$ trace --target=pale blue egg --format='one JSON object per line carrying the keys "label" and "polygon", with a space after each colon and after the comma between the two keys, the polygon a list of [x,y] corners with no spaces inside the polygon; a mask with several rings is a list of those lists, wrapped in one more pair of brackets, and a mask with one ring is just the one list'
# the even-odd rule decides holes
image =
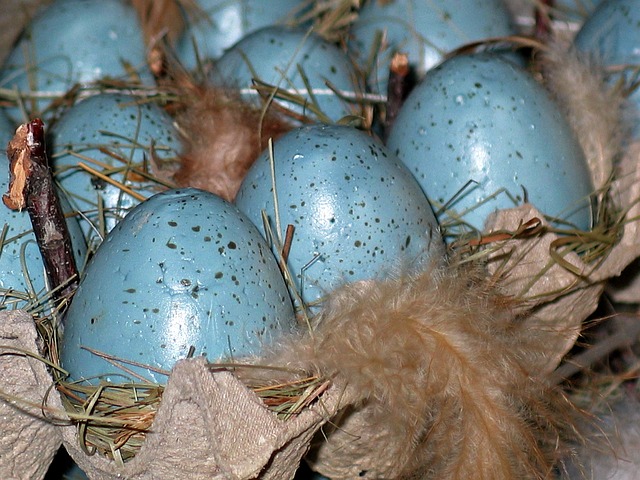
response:
{"label": "pale blue egg", "polygon": [[[406,53],[419,76],[440,62],[447,53],[464,44],[488,38],[511,35],[517,32],[505,3],[501,0],[392,0],[388,1],[371,1],[361,8],[357,19],[352,26],[350,46],[362,66],[367,66],[368,59],[377,57],[370,80],[372,90],[386,93],[386,88],[391,57],[397,52]],[[376,49],[376,39],[381,34],[385,37],[380,49]]]}
{"label": "pale blue egg", "polygon": [[348,56],[334,45],[303,29],[292,29],[280,26],[264,27],[245,37],[228,50],[216,63],[211,78],[214,83],[242,90],[245,97],[258,101],[253,85],[255,79],[288,91],[302,99],[305,105],[296,105],[292,102],[276,99],[275,101],[291,109],[312,119],[323,120],[323,117],[314,113],[312,105],[316,105],[329,120],[336,121],[345,116],[359,112],[358,107],[335,94],[332,87],[349,96],[360,92],[355,71]]}
{"label": "pale blue egg", "polygon": [[[2,154],[0,156],[6,156],[6,148],[8,145],[8,143],[12,138],[14,134],[17,127],[9,118],[0,112],[0,150],[2,150]],[[3,172],[3,176],[8,172]]]}
{"label": "pale blue egg", "polygon": [[[170,370],[178,359],[185,358],[192,345],[196,356],[205,355],[211,361],[235,359],[245,355],[258,354],[263,346],[294,327],[295,317],[286,286],[274,256],[258,230],[235,206],[208,192],[187,188],[160,193],[140,204],[115,227],[100,246],[88,266],[65,318],[65,329],[61,349],[62,365],[75,380],[105,374],[105,378],[120,382],[126,374],[81,347],[85,346],[121,358],[164,370]],[[163,383],[167,378],[146,368],[133,367],[134,371],[152,381]]]}
{"label": "pale blue egg", "polygon": [[[43,298],[47,291],[47,284],[43,261],[32,228],[30,216],[26,209],[19,211],[11,210],[0,202],[0,309],[26,308],[37,305],[39,299]],[[78,269],[82,269],[86,260],[87,248],[83,233],[75,217],[71,216],[66,220],[72,244],[72,248]],[[0,190],[3,194],[8,191],[10,175],[9,161],[5,153],[0,158]],[[5,117],[0,116],[0,143],[4,148],[13,136],[15,128]],[[61,201],[63,208],[67,213],[73,211],[62,196]]]}
{"label": "pale blue egg", "polygon": [[87,236],[95,236],[94,228],[106,233],[140,200],[112,184],[88,172],[78,165],[81,163],[132,189],[145,198],[163,189],[157,182],[132,172],[136,170],[151,173],[150,163],[152,159],[160,166],[175,159],[181,147],[180,138],[171,118],[160,106],[147,99],[125,94],[102,94],[89,97],[69,108],[50,131],[50,146],[53,153],[52,160],[56,180],[69,197],[74,207],[85,214],[88,221],[82,223]]}
{"label": "pale blue egg", "polygon": [[[640,65],[640,4],[634,0],[605,0],[598,7],[587,19],[574,39],[574,44],[579,50],[588,54],[599,63],[605,66],[627,67],[623,73],[611,73],[610,78],[611,83],[615,83],[624,78],[628,86],[637,81],[637,72]],[[635,109],[631,115],[636,138],[640,135],[640,90],[636,87],[629,98]]]}
{"label": "pale blue egg", "polygon": [[546,215],[569,222],[581,229],[589,229],[591,222],[590,199],[593,188],[584,154],[573,132],[558,106],[528,72],[494,54],[478,54],[452,58],[431,70],[404,103],[391,132],[387,145],[411,170],[436,208],[446,205],[457,212],[469,226],[481,231],[488,215],[499,209],[509,208],[528,200]]}
{"label": "pale blue egg", "polygon": [[[425,260],[443,256],[443,245],[432,209],[420,187],[407,168],[381,144],[355,128],[344,126],[312,125],[294,130],[274,142],[275,192],[278,204],[278,216],[283,235],[288,224],[294,227],[288,265],[297,289],[305,303],[310,304],[320,299],[332,290],[348,282],[383,277],[395,268],[422,265]],[[259,226],[263,225],[262,212],[267,212],[273,230],[278,230],[269,154],[265,151],[249,171],[238,193],[235,204]]]}
{"label": "pale blue egg", "polygon": [[199,60],[217,59],[230,47],[246,35],[260,28],[272,25],[283,25],[295,21],[298,16],[304,12],[309,3],[304,0],[272,0],[268,1],[260,0],[200,0],[199,5],[204,15],[197,18],[191,18],[187,15],[189,22],[186,30],[180,40],[178,46],[178,54],[184,66],[190,69],[197,68]]}
{"label": "pale blue egg", "polygon": [[[15,89],[27,95],[31,92],[38,92],[41,98],[33,100],[25,97],[24,104],[28,114],[48,118],[49,114],[45,111],[51,102],[51,97],[58,97],[77,83],[83,85],[108,77],[116,79],[127,79],[130,75],[129,68],[136,70],[146,83],[152,84],[153,80],[146,64],[145,46],[136,11],[127,2],[120,0],[57,0],[43,10],[32,20],[6,60],[0,74],[0,88]],[[9,109],[9,113],[17,123],[24,121],[18,109]]]}

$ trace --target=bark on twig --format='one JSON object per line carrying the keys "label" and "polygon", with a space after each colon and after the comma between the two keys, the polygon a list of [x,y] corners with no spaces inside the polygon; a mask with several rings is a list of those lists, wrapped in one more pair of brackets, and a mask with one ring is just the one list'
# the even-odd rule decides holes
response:
{"label": "bark on twig", "polygon": [[537,6],[534,13],[535,19],[535,25],[534,36],[538,39],[544,41],[548,40],[551,36],[552,32],[552,26],[550,10],[554,5],[554,0],[542,0],[541,2],[542,6]]}
{"label": "bark on twig", "polygon": [[3,202],[9,209],[20,210],[26,208],[29,214],[38,245],[42,256],[50,287],[54,293],[54,298],[58,299],[69,298],[77,286],[78,274],[66,221],[56,191],[45,149],[44,125],[40,118],[19,126],[7,149],[7,155],[10,161],[10,180],[9,191],[3,195]]}
{"label": "bark on twig", "polygon": [[391,128],[411,88],[410,76],[411,70],[407,55],[405,54],[396,53],[391,61],[389,78],[387,90],[387,97],[384,127],[384,133],[385,139],[388,138]]}

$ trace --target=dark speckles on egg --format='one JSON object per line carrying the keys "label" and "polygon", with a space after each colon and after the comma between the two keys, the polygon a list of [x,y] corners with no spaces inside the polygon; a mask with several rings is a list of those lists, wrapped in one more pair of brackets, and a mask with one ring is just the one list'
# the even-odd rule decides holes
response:
{"label": "dark speckles on egg", "polygon": [[[68,369],[74,379],[99,375],[110,369],[79,348],[80,344],[126,359],[136,355],[136,360],[168,371],[178,359],[183,358],[191,344],[199,351],[206,351],[212,361],[228,356],[232,350],[235,356],[255,354],[282,331],[289,331],[296,322],[287,289],[275,258],[257,229],[232,205],[212,194],[192,189],[162,192],[139,205],[109,234],[92,259],[69,310],[62,354],[64,368]],[[276,331],[262,335],[262,317],[278,319]],[[148,369],[134,367],[136,372],[154,381],[167,381]],[[109,322],[79,322],[73,318],[100,318],[108,311]],[[105,281],[103,271],[113,271],[117,264],[118,276]],[[148,212],[154,212],[155,220],[141,224],[140,219],[149,217]],[[148,239],[156,237],[169,239],[155,244]],[[132,330],[134,320],[146,328]],[[205,223],[195,222],[196,217],[210,219]],[[213,238],[217,238],[222,245],[214,245]],[[137,230],[137,235],[131,236],[131,229]],[[219,246],[224,254],[217,255]]]}
{"label": "dark speckles on egg", "polygon": [[116,186],[105,183],[99,184],[99,189],[95,189],[95,176],[77,174],[78,154],[92,158],[104,165],[113,180],[124,183],[141,192],[151,190],[156,182],[125,180],[126,172],[121,167],[121,159],[127,159],[134,168],[144,168],[153,148],[153,155],[160,160],[174,157],[181,148],[180,140],[171,118],[160,106],[152,103],[141,104],[136,97],[116,93],[93,95],[77,103],[67,110],[51,128],[49,144],[54,156],[53,166],[56,179],[65,190],[71,193],[72,202],[77,209],[86,212],[90,221],[85,223],[86,236],[96,236],[90,225],[98,223],[98,205],[102,204],[103,208],[115,214],[106,216],[106,230],[111,230],[117,222],[131,208],[140,201],[126,194]]}
{"label": "dark speckles on egg", "polygon": [[[394,155],[370,137],[351,127],[316,125],[297,129],[274,142],[276,187],[280,201],[280,221],[282,225],[296,225],[288,258],[289,269],[294,275],[300,289],[304,278],[303,299],[308,302],[314,301],[343,282],[347,272],[354,272],[354,279],[371,278],[383,273],[386,268],[395,268],[394,261],[411,263],[442,253],[442,245],[437,242],[429,244],[426,233],[435,227],[435,218],[423,192],[411,174]],[[257,225],[262,225],[262,210],[274,221],[273,193],[269,182],[258,183],[257,179],[270,177],[270,158],[264,153],[252,167],[235,202]],[[416,241],[408,248],[404,245],[406,236],[382,230],[384,225],[392,224],[394,218],[399,218],[398,231],[409,232]],[[306,145],[308,149],[303,157],[298,154]],[[282,207],[295,204],[295,209]]]}
{"label": "dark speckles on egg", "polygon": [[[441,204],[447,204],[450,211],[465,212],[464,222],[481,231],[488,216],[496,210],[514,207],[513,200],[525,187],[532,203],[545,214],[569,220],[582,229],[589,229],[591,214],[589,199],[593,189],[583,151],[560,109],[547,92],[529,73],[500,55],[485,52],[448,59],[432,70],[408,97],[395,122],[387,144],[415,174],[423,189]],[[553,159],[555,166],[550,170],[539,168],[536,158]],[[567,169],[575,173],[569,183],[555,173]],[[443,89],[443,85],[452,85],[456,88]],[[538,128],[530,129],[534,121]]]}
{"label": "dark speckles on egg", "polygon": [[[306,28],[294,29],[273,25],[251,33],[227,50],[218,60],[212,75],[215,82],[250,89],[256,77],[270,85],[278,85],[295,90],[298,95],[316,103],[324,114],[329,118],[336,121],[352,112],[353,105],[349,106],[333,92],[323,93],[317,90],[326,90],[327,78],[339,90],[351,92],[360,90],[351,61],[343,51],[334,45],[323,40],[312,31],[311,35]],[[276,98],[274,101],[282,103],[288,108],[313,118],[317,118],[312,111],[295,103]],[[308,86],[314,89],[313,98],[309,98]],[[283,71],[287,74],[283,80]]]}

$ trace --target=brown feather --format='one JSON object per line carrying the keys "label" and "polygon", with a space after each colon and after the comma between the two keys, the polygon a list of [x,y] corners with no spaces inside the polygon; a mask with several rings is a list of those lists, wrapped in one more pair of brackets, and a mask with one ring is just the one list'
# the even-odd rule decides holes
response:
{"label": "brown feather", "polygon": [[366,470],[366,478],[503,479],[548,478],[559,455],[557,449],[564,432],[572,429],[571,406],[562,393],[537,376],[537,366],[544,363],[550,332],[537,328],[535,320],[515,315],[515,302],[501,295],[497,288],[475,271],[450,267],[433,268],[414,276],[403,276],[383,281],[358,282],[334,292],[318,320],[312,335],[286,340],[266,362],[322,373],[347,386],[346,398],[356,398],[354,411],[320,442],[314,467],[333,478],[348,478]]}
{"label": "brown feather", "polygon": [[171,42],[175,41],[183,31],[185,25],[180,5],[183,0],[131,0],[131,3],[138,13],[145,40],[148,46],[152,45],[158,37],[166,35]]}
{"label": "brown feather", "polygon": [[184,134],[184,145],[181,166],[174,178],[178,186],[192,186],[210,191],[230,201],[234,199],[246,173],[260,153],[267,147],[269,139],[276,139],[292,127],[281,119],[270,114],[263,115],[261,111],[253,105],[243,101],[232,91],[212,86],[197,87],[192,85],[190,92],[185,97],[185,107],[177,117],[177,121]]}
{"label": "brown feather", "polygon": [[548,44],[547,48],[540,53],[537,58],[546,86],[560,104],[581,145],[586,157],[596,189],[603,188],[610,180],[616,163],[630,132],[629,121],[624,119],[626,106],[623,89],[607,86],[605,79],[605,70],[597,58],[590,57],[559,40]]}

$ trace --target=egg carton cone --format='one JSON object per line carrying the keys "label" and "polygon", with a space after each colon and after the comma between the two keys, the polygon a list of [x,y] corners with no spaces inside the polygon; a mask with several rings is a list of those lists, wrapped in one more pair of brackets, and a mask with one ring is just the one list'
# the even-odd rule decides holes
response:
{"label": "egg carton cone", "polygon": [[[132,460],[122,465],[99,454],[87,455],[80,447],[77,428],[68,421],[60,398],[52,387],[53,380],[42,360],[14,353],[31,352],[38,355],[37,333],[31,316],[21,311],[0,312],[0,337],[2,341],[2,355],[0,359],[3,375],[0,413],[2,420],[2,435],[0,439],[0,473],[2,478],[35,480],[44,477],[55,454],[61,444],[90,479],[102,480],[128,478],[132,480],[189,478],[194,479],[289,479],[293,477],[314,435],[344,400],[338,388],[330,388],[316,405],[285,421],[266,408],[260,399],[229,372],[211,372],[203,358],[188,359],[179,362],[172,371],[152,426],[140,451]],[[45,398],[49,414],[44,415],[39,407]]]}
{"label": "egg carton cone", "polygon": [[[626,224],[621,243],[614,249],[615,255],[611,262],[618,260],[618,266],[624,266],[624,259],[632,259],[627,268],[619,273],[620,277],[612,279],[607,286],[607,292],[614,301],[621,303],[640,303],[640,263],[637,256],[632,255],[638,252],[640,240],[640,226],[637,220]],[[630,209],[627,218],[637,218],[640,213],[640,207],[636,204],[640,198],[640,170],[638,166],[640,162],[640,142],[635,142],[629,146],[621,165],[621,173],[616,183],[617,190],[621,193],[619,194],[621,205],[627,205]],[[613,270],[617,271],[616,265],[606,265]]]}
{"label": "egg carton cone", "polygon": [[62,442],[61,430],[44,416],[40,406],[45,398],[50,398],[52,407],[61,409],[61,404],[55,395],[47,395],[53,381],[43,362],[23,354],[23,352],[38,352],[37,343],[37,334],[32,316],[23,311],[0,312],[0,370],[2,374],[0,385],[0,478],[34,480],[43,479],[54,456]]}
{"label": "egg carton cone", "polygon": [[[621,238],[606,256],[592,264],[584,263],[580,256],[572,251],[562,258],[572,266],[573,272],[552,259],[550,253],[554,247],[554,242],[563,241],[561,236],[551,232],[530,238],[512,239],[503,242],[492,254],[488,264],[490,272],[494,272],[499,268],[508,272],[508,279],[503,283],[507,291],[526,300],[529,308],[550,328],[556,330],[565,343],[564,347],[553,351],[562,356],[573,346],[579,334],[582,323],[596,308],[603,291],[614,281],[608,291],[614,300],[638,302],[640,298],[640,275],[636,269],[628,273],[633,279],[616,288],[615,279],[640,256],[640,225],[637,219],[640,214],[640,171],[639,167],[640,143],[636,142],[629,146],[617,167],[616,178],[612,184],[612,197],[619,209],[626,210],[626,221],[622,227]],[[544,216],[529,203],[516,208],[498,211],[488,219],[486,226],[487,235],[501,231],[514,231],[524,222],[537,218],[544,224]],[[559,359],[550,359],[550,367]],[[503,263],[504,258],[509,258],[507,265]]]}
{"label": "egg carton cone", "polygon": [[80,449],[77,430],[69,428],[62,429],[62,437],[65,448],[80,467],[92,479],[104,480],[125,478],[133,480],[156,480],[181,478],[200,479],[293,479],[313,436],[336,407],[339,395],[327,392],[318,406],[304,410],[301,414],[285,421],[278,419],[275,414],[267,409],[258,397],[230,373],[224,372],[211,373],[203,358],[180,361],[173,369],[154,421],[143,445],[134,458],[120,467],[113,460],[98,455],[88,456]]}
{"label": "egg carton cone", "polygon": [[[579,123],[590,115],[593,120],[585,120],[584,124],[574,128],[586,153],[593,184],[603,188],[610,182],[609,196],[618,211],[624,214],[615,244],[606,254],[590,263],[586,263],[574,252],[562,256],[570,268],[553,260],[551,253],[555,246],[562,243],[564,237],[549,231],[542,235],[504,241],[492,255],[488,265],[491,272],[501,269],[508,272],[505,286],[511,294],[526,299],[538,316],[546,320],[551,328],[573,333],[567,335],[566,350],[570,349],[578,335],[581,324],[595,309],[602,293],[606,288],[614,301],[636,303],[640,300],[640,271],[636,265],[640,252],[639,202],[640,198],[640,141],[632,140],[625,144],[623,131],[627,128],[624,118],[626,106],[612,92],[599,84],[599,76],[583,71],[582,73],[562,72],[555,81],[584,79],[590,86],[585,86],[585,95],[599,98],[599,103],[592,105],[580,105],[581,96],[565,98],[565,109],[575,118],[574,123]],[[531,205],[526,204],[516,208],[498,211],[487,220],[485,230],[487,236],[500,231],[515,231],[524,223],[536,218],[544,225],[544,216]],[[569,53],[559,50],[552,52],[556,66],[562,62],[583,69],[590,66]],[[506,265],[502,263],[506,257],[510,259]],[[561,43],[553,48],[563,49]],[[565,92],[554,92],[561,97]],[[609,100],[612,105],[606,112]],[[602,88],[602,95],[595,90]]]}

